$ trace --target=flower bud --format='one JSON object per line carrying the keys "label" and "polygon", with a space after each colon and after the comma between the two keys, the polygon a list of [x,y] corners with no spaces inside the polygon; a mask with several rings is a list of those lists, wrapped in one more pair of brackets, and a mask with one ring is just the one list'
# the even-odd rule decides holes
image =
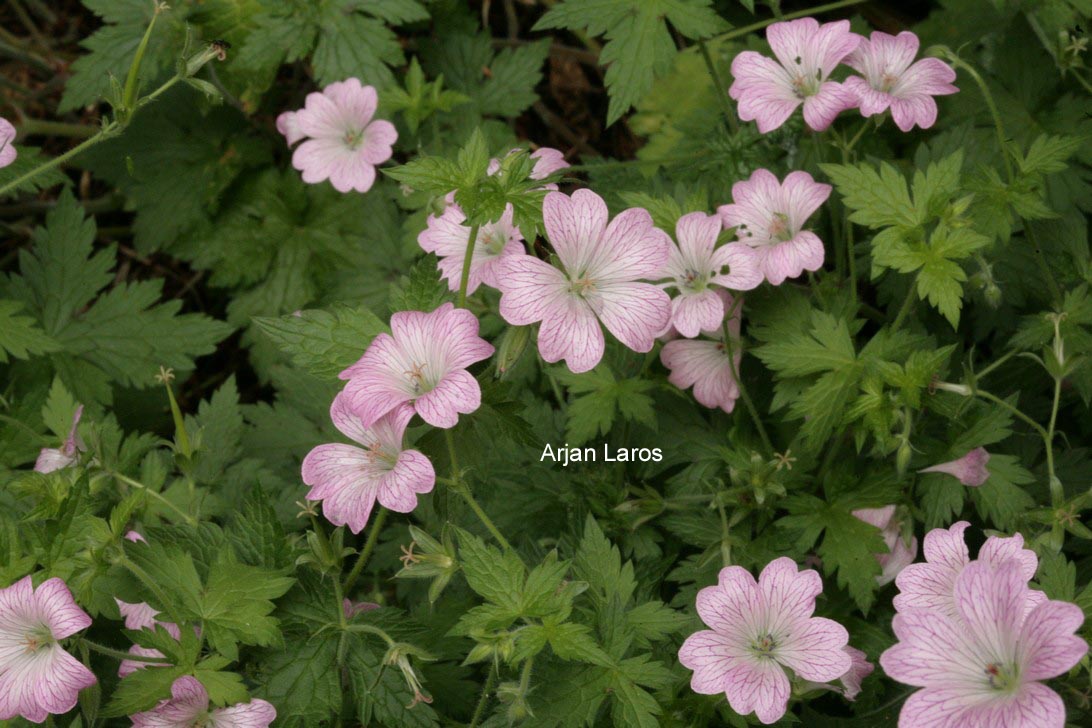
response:
{"label": "flower bud", "polygon": [[530,339],[531,326],[510,326],[502,335],[495,359],[495,364],[498,378],[503,377],[519,360],[527,346]]}
{"label": "flower bud", "polygon": [[896,458],[896,465],[897,473],[900,478],[904,475],[912,457],[912,448],[908,439],[903,439],[897,451]]}

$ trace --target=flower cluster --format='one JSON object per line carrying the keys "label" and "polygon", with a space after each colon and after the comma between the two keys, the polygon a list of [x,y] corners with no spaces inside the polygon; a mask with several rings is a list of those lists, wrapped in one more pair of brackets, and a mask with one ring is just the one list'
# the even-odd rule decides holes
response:
{"label": "flower cluster", "polygon": [[[956,93],[955,72],[941,60],[930,58],[915,61],[919,45],[917,36],[907,31],[894,36],[876,31],[868,39],[851,32],[849,20],[821,24],[812,17],[769,25],[766,38],[777,60],[752,51],[740,52],[733,61],[731,70],[734,80],[729,90],[730,96],[737,101],[740,119],[756,122],[760,133],[766,133],[781,127],[801,105],[805,122],[814,131],[825,131],[841,112],[858,108],[863,116],[870,117],[889,110],[900,131],[908,132],[916,125],[925,130],[936,122],[937,108],[934,96]],[[831,80],[831,75],[841,63],[860,73],[841,82]]]}
{"label": "flower cluster", "polygon": [[1065,723],[1064,704],[1058,694],[1040,682],[1064,674],[1088,652],[1088,644],[1074,633],[1084,620],[1082,610],[1074,604],[1052,600],[1027,585],[1037,568],[1037,556],[1023,546],[1022,536],[988,538],[973,562],[963,536],[969,524],[960,521],[948,529],[937,529],[926,535],[924,545],[926,563],[907,566],[895,580],[900,592],[893,602],[898,612],[892,624],[898,643],[884,652],[879,661],[889,677],[920,689],[907,698],[900,715],[899,726],[1023,726],[1039,728],[1062,728]]}

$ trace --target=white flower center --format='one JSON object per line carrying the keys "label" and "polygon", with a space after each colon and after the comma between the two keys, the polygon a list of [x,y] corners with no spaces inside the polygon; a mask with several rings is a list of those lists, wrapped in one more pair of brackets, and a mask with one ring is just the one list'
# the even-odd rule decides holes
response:
{"label": "white flower center", "polygon": [[365,134],[365,130],[362,128],[350,128],[345,131],[343,138],[343,140],[349,150],[355,150],[359,148],[363,142]]}
{"label": "white flower center", "polygon": [[595,282],[585,275],[575,280],[570,280],[569,292],[578,296],[584,297],[595,290]]}
{"label": "white flower center", "polygon": [[25,633],[23,642],[25,653],[32,654],[47,647],[55,642],[51,630],[46,625],[42,625]]}
{"label": "white flower center", "polygon": [[1019,672],[1016,666],[1006,666],[995,663],[990,663],[984,669],[990,687],[1000,692],[1011,693],[1018,689],[1021,684],[1019,677]]}
{"label": "white flower center", "polygon": [[765,634],[754,640],[751,644],[751,651],[754,656],[761,658],[772,659],[775,650],[777,646],[775,639],[771,634]]}
{"label": "white flower center", "polygon": [[426,375],[427,364],[414,362],[411,368],[403,373],[412,386],[414,395],[421,395],[431,391],[438,383]]}
{"label": "white flower center", "polygon": [[768,227],[769,238],[784,242],[791,240],[793,236],[788,215],[780,212],[774,212]]}
{"label": "white flower center", "polygon": [[794,71],[790,71],[792,78],[792,82],[793,90],[796,96],[801,99],[814,95],[819,91],[822,79],[822,74],[821,70],[810,71],[802,66],[802,59],[798,55],[794,60],[796,67]]}
{"label": "white flower center", "polygon": [[708,281],[708,273],[702,273],[691,269],[687,269],[682,280],[680,282],[682,288],[695,293],[700,292],[706,289]]}

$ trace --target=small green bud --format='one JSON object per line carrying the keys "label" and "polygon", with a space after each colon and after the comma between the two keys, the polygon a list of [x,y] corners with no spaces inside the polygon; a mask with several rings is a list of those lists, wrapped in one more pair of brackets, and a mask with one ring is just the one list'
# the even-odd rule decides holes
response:
{"label": "small green bud", "polygon": [[908,439],[903,439],[897,451],[896,458],[896,467],[899,477],[902,477],[905,473],[912,456],[912,448]]}
{"label": "small green bud", "polygon": [[531,326],[510,326],[502,335],[495,359],[497,377],[501,378],[517,363],[525,350],[530,339]]}

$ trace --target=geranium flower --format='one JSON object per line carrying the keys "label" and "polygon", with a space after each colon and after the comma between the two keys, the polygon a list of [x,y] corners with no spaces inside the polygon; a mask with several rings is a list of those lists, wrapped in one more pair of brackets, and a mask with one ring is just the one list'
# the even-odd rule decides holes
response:
{"label": "geranium flower", "polygon": [[331,419],[340,432],[363,447],[337,443],[319,445],[309,452],[302,463],[302,480],[312,488],[305,498],[314,501],[323,501],[323,513],[333,525],[347,525],[355,533],[359,533],[365,526],[376,501],[388,509],[402,513],[411,512],[417,505],[417,494],[431,492],[435,481],[435,472],[430,461],[420,451],[403,449],[403,438],[406,427],[413,415],[413,407],[402,404],[366,428],[360,417],[350,409],[345,392],[335,397],[330,410]]}
{"label": "geranium flower", "polygon": [[130,530],[124,535],[124,539],[135,543],[139,542],[143,543],[147,543],[147,542],[143,535],[138,532],[134,530]]}
{"label": "geranium flower", "polygon": [[849,635],[843,626],[829,619],[813,617],[816,596],[822,592],[822,581],[817,571],[807,570],[798,572],[796,564],[786,556],[771,561],[762,571],[757,584],[751,573],[739,566],[729,566],[720,571],[717,585],[702,589],[698,594],[696,604],[698,615],[710,629],[697,632],[687,637],[679,653],[680,663],[694,671],[690,687],[697,693],[710,695],[724,692],[733,710],[742,715],[754,712],[762,724],[774,723],[785,715],[790,694],[790,684],[786,668],[804,680],[823,682],[837,680],[851,669],[852,659],[845,649]]}
{"label": "geranium flower", "polygon": [[[154,632],[157,625],[162,627],[176,640],[180,640],[180,629],[176,624],[168,622],[162,622],[156,619],[159,613],[146,603],[130,603],[114,598],[120,613],[124,620],[125,628],[131,630],[139,630],[146,629]],[[118,677],[124,677],[140,669],[150,666],[161,666],[165,663],[150,663],[137,660],[125,660],[119,665]],[[139,645],[132,645],[128,652],[136,657],[164,658],[163,653],[155,649],[143,647]]]}
{"label": "geranium flower", "polygon": [[14,146],[14,142],[16,135],[16,131],[13,125],[7,120],[0,116],[0,168],[6,167],[12,164],[17,157],[17,151]]}
{"label": "geranium flower", "polygon": [[79,405],[76,409],[68,436],[60,448],[42,448],[34,466],[35,471],[41,473],[50,473],[73,465],[78,460],[79,452],[83,450],[84,446],[77,433],[78,425],[82,416],[83,406]]}
{"label": "geranium flower", "polygon": [[349,79],[326,86],[321,93],[314,92],[307,95],[304,108],[278,116],[277,127],[291,145],[301,139],[308,138],[293,152],[292,165],[301,172],[304,182],[315,184],[328,179],[339,192],[357,191],[366,192],[372,187],[376,176],[375,167],[392,157],[392,144],[397,140],[397,130],[389,121],[374,119],[378,101],[376,90],[371,86],[362,86],[358,78]]}
{"label": "geranium flower", "polygon": [[860,693],[863,680],[875,671],[875,666],[868,660],[865,652],[848,645],[844,649],[849,656],[851,661],[850,669],[839,679],[843,686],[842,693],[847,700],[853,701]]}
{"label": "geranium flower", "polygon": [[755,249],[761,270],[770,283],[777,285],[806,271],[817,271],[824,262],[824,245],[815,233],[802,229],[807,220],[828,198],[832,189],[830,185],[815,182],[811,175],[802,171],[790,172],[781,184],[769,170],[757,169],[748,180],[736,182],[732,189],[733,203],[719,207],[718,212],[726,228],[736,227],[737,239]]}
{"label": "geranium flower", "polygon": [[813,18],[804,18],[793,21],[774,23],[767,30],[767,39],[778,61],[773,60],[753,51],[743,51],[733,59],[731,70],[734,79],[728,94],[738,102],[739,117],[745,121],[756,120],[760,133],[766,133],[780,127],[802,103],[805,122],[815,131],[825,130],[840,112],[856,105],[857,95],[839,83],[827,80],[831,73],[857,46],[862,37],[850,31],[850,21],[844,20],[821,24]]}
{"label": "geranium flower", "polygon": [[730,243],[716,249],[716,241],[722,229],[719,217],[695,211],[681,217],[676,224],[677,247],[672,246],[665,272],[673,279],[664,288],[675,288],[678,294],[672,299],[671,324],[682,336],[693,338],[703,330],[717,330],[726,316],[724,304],[713,285],[741,291],[753,289],[763,281],[764,277],[758,266],[757,257],[753,249],[740,243]]}
{"label": "geranium flower", "polygon": [[909,696],[900,713],[899,726],[907,728],[1063,728],[1065,721],[1064,701],[1051,689],[1039,682],[1065,673],[1085,656],[1089,645],[1073,634],[1083,621],[1083,612],[1076,605],[1058,601],[1044,601],[1028,613],[1025,607],[1030,598],[1026,575],[1020,561],[1011,560],[998,564],[978,560],[965,567],[954,584],[954,613],[919,608],[895,615],[892,626],[899,642],[881,655],[880,664],[889,677],[922,689]]}
{"label": "geranium flower", "polygon": [[989,476],[987,465],[991,455],[982,447],[977,447],[956,460],[934,465],[920,470],[921,473],[932,473],[937,472],[947,474],[957,478],[964,485],[974,487],[980,486],[988,480]]}
{"label": "geranium flower", "polygon": [[171,698],[160,702],[153,710],[130,716],[134,728],[190,728],[194,726],[208,726],[212,728],[267,728],[277,716],[273,705],[261,699],[254,699],[247,703],[240,703],[229,707],[210,709],[209,696],[204,686],[193,676],[184,676],[175,680],[171,687]]}
{"label": "geranium flower", "polygon": [[[444,279],[448,280],[450,290],[455,291],[459,290],[470,230],[464,223],[466,216],[457,204],[451,203],[440,216],[430,215],[427,222],[427,228],[418,235],[418,242],[425,251],[434,253],[440,257],[438,266]],[[470,263],[467,294],[472,294],[482,283],[497,288],[496,263],[502,256],[525,254],[522,233],[513,223],[513,208],[509,204],[498,221],[482,225],[478,232]]]}
{"label": "geranium flower", "polygon": [[18,715],[34,723],[44,722],[48,714],[63,714],[75,707],[79,691],[94,684],[97,678],[88,668],[62,649],[58,642],[90,626],[92,619],[75,602],[69,589],[60,578],[50,578],[34,589],[31,576],[27,576],[0,591],[0,720],[10,720]]}
{"label": "geranium flower", "polygon": [[852,512],[855,517],[881,530],[888,552],[875,555],[882,568],[882,573],[874,578],[881,587],[893,581],[902,569],[914,562],[918,551],[918,540],[912,536],[908,544],[902,537],[900,524],[896,517],[896,505],[890,505],[880,508],[859,509]]}
{"label": "geranium flower", "polygon": [[[730,414],[739,395],[739,388],[736,378],[742,355],[739,339],[741,320],[741,306],[736,304],[728,293],[722,290],[718,292],[723,308],[733,313],[727,324],[728,332],[734,342],[731,358],[723,340],[691,339],[676,339],[666,343],[660,353],[661,362],[670,370],[668,381],[682,390],[692,387],[695,399],[704,406],[711,408],[720,408]],[[719,324],[712,331],[719,330]]]}
{"label": "geranium flower", "polygon": [[429,313],[406,311],[394,313],[391,318],[392,335],[383,333],[375,338],[359,361],[342,372],[339,377],[350,380],[344,391],[352,410],[360,417],[360,427],[369,428],[381,417],[402,404],[409,403],[426,422],[437,427],[447,428],[456,425],[459,413],[468,414],[480,407],[481,393],[479,383],[465,368],[494,354],[494,347],[479,336],[479,321],[470,311],[454,308],[452,303],[446,303]]}
{"label": "geranium flower", "polygon": [[630,349],[640,352],[650,352],[657,335],[666,328],[670,318],[670,298],[661,288],[638,280],[659,277],[670,254],[671,243],[667,235],[654,227],[648,211],[636,207],[624,211],[608,223],[608,209],[602,198],[591,190],[581,189],[568,196],[557,191],[546,194],[543,207],[544,227],[564,270],[529,255],[505,256],[497,262],[498,287],[502,292],[499,311],[508,324],[527,325],[542,321],[538,337],[538,349],[544,360],[551,363],[564,359],[570,370],[577,373],[592,370],[601,359],[606,347],[601,324]]}
{"label": "geranium flower", "polygon": [[933,96],[957,93],[959,89],[953,85],[956,75],[954,70],[939,59],[928,58],[913,62],[919,48],[919,39],[913,32],[904,31],[895,36],[874,30],[869,39],[863,39],[844,62],[864,76],[850,76],[843,85],[856,95],[861,113],[866,117],[882,113],[890,108],[893,119],[900,130],[907,133],[916,125],[923,129],[931,127],[937,119],[937,106]]}
{"label": "geranium flower", "polygon": [[[936,528],[925,535],[923,547],[926,562],[907,565],[897,576],[895,582],[900,592],[893,600],[894,607],[900,612],[920,608],[927,609],[940,613],[953,614],[956,608],[953,595],[955,584],[960,574],[970,562],[969,551],[964,539],[964,531],[971,525],[965,521],[958,521],[948,529]],[[1010,537],[989,537],[979,551],[978,560],[995,566],[1012,559],[1020,564],[1025,582],[1033,578],[1037,570],[1038,560],[1035,552],[1025,548],[1022,535],[1017,533]],[[1041,591],[1029,590],[1028,595],[1028,611],[1045,601],[1046,597]]]}

